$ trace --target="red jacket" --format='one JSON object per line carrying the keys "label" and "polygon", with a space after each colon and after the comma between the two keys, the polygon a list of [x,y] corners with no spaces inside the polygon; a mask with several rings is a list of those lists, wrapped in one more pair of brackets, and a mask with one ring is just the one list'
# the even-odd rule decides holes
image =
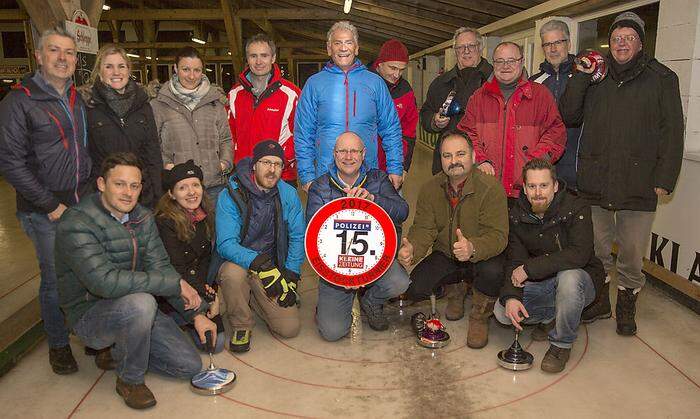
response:
{"label": "red jacket", "polygon": [[[410,167],[416,139],[416,130],[419,117],[413,90],[407,80],[400,78],[398,82],[392,85],[387,82],[387,86],[389,90],[399,118],[402,131],[403,162],[404,170],[408,171]],[[381,146],[381,138],[378,137],[378,168],[386,172],[386,156],[384,150]]]}
{"label": "red jacket", "polygon": [[476,165],[488,160],[495,169],[495,175],[499,177],[508,197],[518,197],[522,187],[521,172],[525,163],[534,158],[544,158],[554,162],[564,153],[566,141],[566,130],[553,97],[547,87],[529,81],[523,77],[506,105],[496,78],[492,78],[473,94],[468,103],[466,113],[456,128],[467,133],[474,146]]}
{"label": "red jacket", "polygon": [[249,71],[247,67],[240,75],[237,83],[229,93],[229,110],[228,115],[234,149],[234,163],[246,157],[252,156],[253,148],[258,142],[270,139],[278,141],[284,150],[287,163],[282,173],[282,180],[295,180],[297,176],[293,133],[295,112],[300,89],[292,83],[283,78],[278,66],[274,63],[272,76],[265,91],[256,99],[251,90],[252,86],[246,77]]}

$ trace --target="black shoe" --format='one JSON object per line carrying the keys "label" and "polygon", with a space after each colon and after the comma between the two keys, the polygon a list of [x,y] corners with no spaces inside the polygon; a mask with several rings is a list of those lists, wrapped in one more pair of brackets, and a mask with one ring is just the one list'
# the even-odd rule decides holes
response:
{"label": "black shoe", "polygon": [[362,311],[366,314],[368,323],[371,329],[378,331],[384,331],[389,329],[389,323],[383,311],[383,306],[379,305],[373,306],[367,303],[366,304],[366,299],[360,299],[360,304]]}
{"label": "black shoe", "polygon": [[625,336],[632,336],[636,334],[637,328],[635,320],[637,294],[634,293],[634,289],[626,288],[622,290],[618,290],[616,306],[616,320],[617,326],[616,330],[617,334]]}
{"label": "black shoe", "polygon": [[55,373],[61,375],[71,374],[78,371],[78,366],[74,357],[73,357],[70,345],[58,348],[49,348],[49,361],[54,372]]}
{"label": "black shoe", "polygon": [[231,338],[229,347],[229,351],[235,353],[240,353],[249,351],[250,347],[250,342],[251,330],[235,330]]}
{"label": "black shoe", "polygon": [[592,304],[585,308],[581,316],[581,323],[588,324],[600,319],[610,318],[612,314],[609,295],[609,290],[610,282],[605,283],[600,296],[599,299]]}

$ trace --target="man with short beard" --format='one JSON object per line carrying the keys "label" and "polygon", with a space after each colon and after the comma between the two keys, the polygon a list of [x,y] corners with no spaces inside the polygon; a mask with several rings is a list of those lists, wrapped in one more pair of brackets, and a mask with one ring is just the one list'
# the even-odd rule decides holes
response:
{"label": "man with short beard", "polygon": [[[477,29],[466,27],[460,27],[454,32],[452,48],[455,54],[456,62],[453,68],[440,75],[431,82],[424,102],[421,107],[420,114],[420,122],[422,127],[426,132],[440,134],[454,130],[459,122],[463,118],[470,96],[488,80],[493,71],[492,65],[482,58],[483,40],[482,36]],[[459,113],[450,116],[442,115],[440,111],[448,96],[452,91],[456,92],[453,101],[460,105]],[[438,174],[442,169],[440,154],[440,145],[439,140],[435,145],[432,167],[432,175]]]}
{"label": "man with short beard", "polygon": [[84,105],[72,82],[77,60],[77,51],[74,37],[61,26],[45,31],[39,39],[35,53],[39,70],[23,78],[4,99],[0,104],[0,174],[16,190],[17,216],[23,229],[34,245],[41,274],[39,293],[41,316],[49,347],[49,361],[55,374],[68,374],[76,372],[78,368],[69,344],[69,333],[59,306],[56,274],[54,266],[54,247],[57,222],[67,208],[79,202],[83,192],[87,190],[91,167]]}
{"label": "man with short beard", "polygon": [[565,369],[584,307],[592,303],[603,287],[604,275],[602,264],[593,252],[593,233],[590,208],[584,201],[567,192],[565,181],[557,179],[555,167],[544,159],[534,159],[525,164],[522,173],[524,193],[520,195],[518,203],[510,209],[509,237],[504,285],[493,313],[501,323],[514,325],[518,330],[522,330],[522,324],[538,324],[532,335],[533,340],[543,341],[549,339],[550,346],[541,363],[541,370],[552,373],[558,373]]}
{"label": "man with short beard", "polygon": [[[409,210],[407,202],[400,196],[385,173],[378,169],[369,169],[364,163],[366,151],[362,139],[354,132],[347,132],[340,135],[336,141],[334,149],[334,164],[329,168],[329,172],[314,180],[309,191],[306,215],[308,221],[324,205],[333,200],[344,197],[355,197],[372,201],[384,209],[393,221],[399,235],[401,224],[407,218]],[[357,289],[348,289],[334,285],[320,277],[318,286],[317,321],[319,333],[327,341],[337,341],[349,333],[352,322],[352,307]],[[393,261],[387,271],[376,281],[364,288],[365,292],[360,296],[360,307],[366,315],[369,326],[374,330],[383,331],[389,329],[389,323],[383,311],[383,304],[389,299],[397,296],[408,288],[408,275],[398,262]]]}
{"label": "man with short beard", "polygon": [[[448,320],[460,320],[464,315],[464,296],[466,292],[466,280],[473,285],[473,298],[468,327],[467,346],[477,349],[486,346],[488,342],[489,318],[503,282],[503,252],[507,243],[508,228],[506,199],[503,189],[495,178],[473,168],[474,151],[468,137],[460,132],[448,132],[441,139],[441,160],[444,171],[434,176],[423,185],[418,197],[414,222],[398,253],[398,259],[406,268],[421,260],[411,273],[411,284],[407,292],[410,299],[417,301],[425,299],[441,285],[456,285],[461,287],[457,297],[448,296],[448,304],[444,314]],[[432,252],[425,256],[432,246]]]}
{"label": "man with short beard", "polygon": [[[658,199],[669,194],[673,191],[682,163],[684,125],[678,78],[674,72],[643,51],[645,33],[643,19],[631,12],[624,12],[616,17],[609,31],[610,51],[607,58],[610,73],[598,84],[591,83],[593,67],[587,69],[579,66],[579,71],[572,77],[560,103],[561,116],[568,125],[584,124],[577,169],[579,194],[592,205],[592,212],[596,254],[603,262],[607,276],[604,291],[599,300],[583,313],[583,322],[590,322],[611,316],[608,284],[613,271],[617,270],[618,288],[616,308],[617,334],[629,336],[636,334],[637,328],[635,318],[637,297],[646,281],[642,268],[642,258],[647,250]],[[617,242],[617,260],[612,257],[612,242]]]}
{"label": "man with short beard", "polygon": [[150,211],[137,203],[142,187],[142,177],[138,158],[130,153],[116,153],[105,157],[97,183],[98,193],[90,195],[64,213],[57,227],[56,238],[56,267],[61,305],[69,327],[87,346],[98,349],[112,348],[100,354],[111,354],[102,367],[116,371],[116,391],[130,408],[143,409],[156,405],[156,399],[145,383],[145,374],[150,370],[174,377],[188,380],[201,370],[201,358],[192,341],[186,337],[172,318],[159,311],[155,297],[164,297],[187,321],[192,323],[200,339],[205,342],[205,332],[211,332],[215,341],[217,333],[216,325],[206,317],[208,306],[199,295],[175,270],[160,238],[154,217]]}
{"label": "man with short beard", "polygon": [[270,330],[285,338],[297,336],[300,328],[297,287],[304,255],[303,239],[305,228],[301,202],[294,187],[280,180],[286,161],[284,151],[276,140],[264,140],[254,147],[252,157],[245,158],[239,162],[226,190],[219,195],[216,213],[217,250],[225,261],[219,271],[220,289],[225,307],[222,311],[232,331],[229,349],[234,354],[250,350],[251,333],[255,323],[251,307],[267,324]]}

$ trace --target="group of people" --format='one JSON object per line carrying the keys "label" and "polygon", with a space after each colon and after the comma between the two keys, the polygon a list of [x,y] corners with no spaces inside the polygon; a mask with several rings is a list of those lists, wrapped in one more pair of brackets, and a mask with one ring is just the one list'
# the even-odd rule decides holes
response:
{"label": "group of people", "polygon": [[[609,75],[598,84],[570,53],[569,29],[563,21],[551,20],[539,31],[545,56],[540,73],[528,78],[523,66],[523,47],[508,41],[496,46],[490,64],[482,58],[483,40],[477,30],[460,27],[452,38],[457,65],[434,80],[419,113],[410,84],[401,76],[409,61],[407,48],[397,40],[387,41],[369,68],[359,60],[358,30],[347,21],[336,22],[327,33],[328,63],[300,89],[280,75],[274,41],[263,33],[247,39],[246,66],[228,95],[207,80],[203,57],[192,47],[178,52],[170,80],[149,93],[130,78],[131,64],[124,50],[112,44],[100,49],[90,85],[77,89],[71,81],[77,57],[74,39],[60,27],[43,33],[36,46],[38,70],[24,79],[0,104],[0,171],[17,192],[18,218],[36,248],[41,271],[40,300],[52,369],[60,375],[78,371],[67,337],[70,330],[94,351],[97,367],[117,370],[116,390],[131,408],[152,407],[157,401],[144,382],[147,370],[187,379],[201,369],[200,353],[210,333],[216,351],[249,352],[256,313],[279,337],[290,338],[299,334],[299,287],[306,223],[326,203],[345,196],[371,200],[384,209],[395,224],[401,244],[395,259],[383,276],[362,290],[342,288],[319,278],[316,324],[321,338],[337,342],[350,332],[355,295],[371,329],[381,331],[390,328],[383,304],[401,294],[413,301],[445,295],[447,320],[462,320],[469,288],[472,295],[466,344],[475,349],[487,346],[490,317],[521,330],[526,323],[535,325],[532,338],[551,342],[540,368],[553,373],[564,370],[580,323],[610,317],[609,276],[617,270],[616,331],[623,336],[636,333],[635,300],[644,283],[641,264],[658,197],[672,192],[679,171],[683,144],[683,120],[677,75],[643,52],[645,23],[634,13],[619,14],[610,29]],[[438,133],[431,178],[423,180],[412,225],[402,238],[402,225],[411,210],[400,190],[412,158],[418,122],[426,132]],[[617,267],[611,254],[613,241],[617,242]],[[308,196],[305,211],[298,188]]]}

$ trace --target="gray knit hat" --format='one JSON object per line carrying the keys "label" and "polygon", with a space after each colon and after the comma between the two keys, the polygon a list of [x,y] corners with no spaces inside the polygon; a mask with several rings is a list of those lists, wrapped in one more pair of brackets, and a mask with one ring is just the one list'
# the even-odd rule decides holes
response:
{"label": "gray knit hat", "polygon": [[620,28],[626,27],[631,28],[635,30],[639,36],[641,41],[644,42],[645,32],[645,23],[638,15],[633,12],[628,11],[620,14],[616,17],[611,26],[609,30],[608,38],[610,39],[612,33],[615,29]]}

